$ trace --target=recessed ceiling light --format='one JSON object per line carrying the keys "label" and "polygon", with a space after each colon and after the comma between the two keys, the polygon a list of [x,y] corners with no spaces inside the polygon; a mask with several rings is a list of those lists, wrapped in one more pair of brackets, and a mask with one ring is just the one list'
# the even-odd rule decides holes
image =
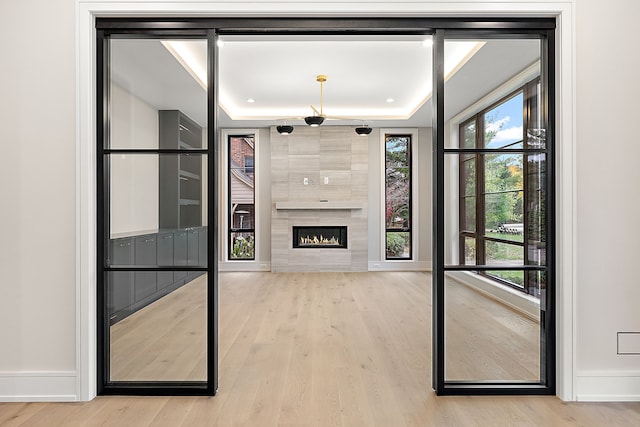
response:
{"label": "recessed ceiling light", "polygon": [[254,103],[256,102],[255,99],[251,98],[247,99],[247,102],[250,103]]}
{"label": "recessed ceiling light", "polygon": [[393,98],[387,98],[386,101],[387,103],[391,103],[395,102],[395,99]]}
{"label": "recessed ceiling light", "polygon": [[431,38],[423,40],[422,45],[424,47],[431,47],[433,44],[433,40],[434,39]]}

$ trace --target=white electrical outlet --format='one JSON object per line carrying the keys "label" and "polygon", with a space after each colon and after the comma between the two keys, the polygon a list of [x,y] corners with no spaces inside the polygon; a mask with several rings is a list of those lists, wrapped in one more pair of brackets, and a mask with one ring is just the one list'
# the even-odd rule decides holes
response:
{"label": "white electrical outlet", "polygon": [[309,180],[308,177],[304,177],[303,180],[303,185],[307,185],[309,184]]}
{"label": "white electrical outlet", "polygon": [[324,183],[326,186],[329,182],[329,177],[325,176],[324,179]]}

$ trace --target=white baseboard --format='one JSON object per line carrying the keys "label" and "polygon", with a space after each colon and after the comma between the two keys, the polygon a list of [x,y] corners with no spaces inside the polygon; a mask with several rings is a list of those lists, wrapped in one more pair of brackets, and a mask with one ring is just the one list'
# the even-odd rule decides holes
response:
{"label": "white baseboard", "polygon": [[0,372],[0,402],[67,402],[78,401],[76,389],[77,383],[76,372],[72,371],[46,371],[40,372],[19,371],[15,372]]}
{"label": "white baseboard", "polygon": [[430,261],[368,261],[368,271],[431,271],[432,267]]}
{"label": "white baseboard", "polygon": [[575,381],[575,395],[577,401],[592,402],[640,402],[640,371],[579,371],[576,376]]}
{"label": "white baseboard", "polygon": [[241,272],[258,271],[262,271],[266,272],[271,271],[271,263],[262,261],[261,262],[249,261],[227,261],[223,262],[219,262],[218,267],[218,271],[223,272]]}

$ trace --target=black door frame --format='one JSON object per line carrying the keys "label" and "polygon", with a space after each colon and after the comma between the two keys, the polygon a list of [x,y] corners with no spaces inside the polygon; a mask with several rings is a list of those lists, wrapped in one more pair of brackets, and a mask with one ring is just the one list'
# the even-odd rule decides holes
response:
{"label": "black door frame", "polygon": [[[547,41],[543,59],[548,79],[547,102],[550,133],[547,140],[553,141],[554,118],[555,18],[353,18],[96,18],[97,86],[97,291],[97,350],[98,394],[163,395],[216,395],[218,380],[218,239],[218,155],[217,84],[218,56],[217,37],[221,35],[276,35],[434,35],[433,62],[433,212],[433,349],[433,387],[437,394],[555,394],[555,321],[554,286],[555,270],[553,265],[555,240],[552,215],[547,215],[549,238],[548,267],[547,312],[544,323],[542,364],[545,372],[541,382],[534,384],[512,383],[446,383],[444,376],[444,226],[444,94],[443,49],[445,36],[461,30],[478,37],[526,36],[543,38]],[[105,226],[109,204],[108,156],[117,152],[133,153],[137,150],[116,150],[107,148],[108,130],[108,39],[115,36],[126,37],[194,37],[207,39],[210,62],[208,72],[210,83],[208,93],[208,147],[200,153],[208,156],[208,223],[210,227],[208,245],[208,262],[206,268],[190,267],[180,268],[107,266],[105,260],[108,230]],[[108,381],[109,365],[108,323],[105,300],[105,272],[116,271],[204,271],[208,273],[207,330],[207,382],[112,382]],[[547,182],[548,200],[554,201],[553,143],[549,142],[549,174]],[[154,153],[180,154],[156,149]]]}

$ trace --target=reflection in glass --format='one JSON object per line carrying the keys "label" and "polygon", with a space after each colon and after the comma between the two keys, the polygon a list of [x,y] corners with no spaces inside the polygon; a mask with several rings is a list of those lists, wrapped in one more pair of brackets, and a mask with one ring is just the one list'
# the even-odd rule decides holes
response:
{"label": "reflection in glass", "polygon": [[189,272],[184,285],[176,289],[170,287],[160,291],[163,295],[139,308],[145,297],[138,292],[139,284],[137,280],[132,280],[131,274],[122,272],[112,272],[107,276],[107,293],[110,307],[121,316],[112,320],[110,328],[110,381],[207,381],[206,364],[206,301],[207,275],[200,272]]}
{"label": "reflection in glass", "polygon": [[522,246],[514,244],[508,244],[489,240],[485,240],[485,253],[486,259],[485,263],[488,265],[504,266],[505,265],[522,266],[524,263],[524,250]]}
{"label": "reflection in glass", "polygon": [[[510,307],[499,302],[495,299],[478,292],[452,278],[447,278],[445,284],[445,361],[445,378],[449,381],[469,380],[474,381],[540,381],[540,328],[539,315],[534,306],[530,309]],[[474,273],[456,273],[463,281],[465,276]]]}
{"label": "reflection in glass", "polygon": [[193,154],[118,154],[109,156],[110,196],[110,234],[113,239],[144,234],[161,230],[175,230],[203,226],[203,202],[207,189],[207,183],[202,174],[202,165],[207,155]]}
{"label": "reflection in glass", "polygon": [[[197,128],[206,128],[206,119],[207,104],[206,85],[193,69],[204,68],[206,75],[206,40],[167,41],[150,39],[111,39],[110,44],[110,86],[109,90],[110,114],[110,136],[107,142],[109,148],[157,149],[161,146],[160,138],[167,130],[163,125],[159,112],[163,110],[178,112],[185,117],[180,128],[176,127],[170,130],[175,134],[175,141],[181,141],[180,149],[206,148],[206,141]],[[176,48],[176,43],[180,43],[180,49]],[[187,50],[189,61],[185,61]]]}

